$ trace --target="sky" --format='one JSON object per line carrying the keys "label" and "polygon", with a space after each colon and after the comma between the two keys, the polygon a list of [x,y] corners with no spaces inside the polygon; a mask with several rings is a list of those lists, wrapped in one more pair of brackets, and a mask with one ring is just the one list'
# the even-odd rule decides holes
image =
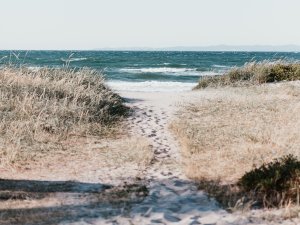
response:
{"label": "sky", "polygon": [[300,0],[0,0],[0,49],[24,49],[29,50],[34,49],[83,50],[107,48],[120,48],[141,47],[156,48],[178,46],[206,46],[223,44],[228,45],[285,45],[289,44],[300,45],[300,31],[299,27],[300,19]]}

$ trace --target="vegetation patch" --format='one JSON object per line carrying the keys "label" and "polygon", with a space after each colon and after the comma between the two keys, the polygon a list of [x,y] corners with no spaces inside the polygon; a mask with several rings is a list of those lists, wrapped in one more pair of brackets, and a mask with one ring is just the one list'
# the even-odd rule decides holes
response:
{"label": "vegetation patch", "polygon": [[292,155],[287,155],[271,162],[263,165],[248,172],[239,180],[238,185],[245,191],[249,193],[253,192],[252,196],[255,196],[256,200],[262,203],[265,207],[280,206],[287,205],[290,203],[297,203],[299,206],[299,201],[300,195],[299,191],[300,185],[300,162],[297,158]]}
{"label": "vegetation patch", "polygon": [[201,189],[206,191],[215,198],[225,207],[231,209],[246,209],[252,207],[269,207],[294,206],[298,204],[299,194],[299,164],[300,154],[299,150],[300,142],[299,132],[300,122],[300,103],[299,99],[300,81],[275,84],[268,84],[256,86],[243,87],[209,88],[196,93],[198,98],[194,101],[186,104],[182,107],[171,127],[181,143],[181,152],[184,171],[188,177],[198,182]]}
{"label": "vegetation patch", "polygon": [[254,62],[246,63],[243,67],[239,68],[235,68],[229,71],[225,74],[221,76],[211,76],[200,79],[198,85],[193,89],[200,89],[209,87],[232,86],[236,86],[251,85],[267,83],[285,81],[291,81],[300,80],[300,62],[288,62],[281,60],[278,61],[270,61]]}
{"label": "vegetation patch", "polygon": [[251,208],[270,208],[279,207],[277,208],[287,207],[291,205],[295,205],[299,206],[300,192],[299,194],[300,184],[300,161],[292,155],[287,155],[280,158],[274,159],[272,162],[264,164],[245,173],[236,183],[228,184],[223,183],[218,180],[204,180],[206,179],[199,180],[199,188],[208,192],[209,195],[215,198],[219,203],[230,211],[243,210],[247,210]]}
{"label": "vegetation patch", "polygon": [[73,70],[67,69],[56,69],[44,68],[37,70],[32,70],[25,68],[4,67],[0,69],[0,153],[1,165],[18,161],[22,161],[26,158],[33,158],[37,152],[43,152],[61,147],[61,141],[73,135],[78,136],[95,135],[99,137],[103,137],[112,134],[123,117],[127,115],[128,110],[124,105],[121,97],[114,93],[105,85],[103,76],[97,72],[86,69]]}

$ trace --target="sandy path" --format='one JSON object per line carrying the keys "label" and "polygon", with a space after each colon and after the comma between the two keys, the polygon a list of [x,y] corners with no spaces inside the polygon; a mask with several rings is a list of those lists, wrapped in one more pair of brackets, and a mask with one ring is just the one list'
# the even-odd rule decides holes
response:
{"label": "sandy path", "polygon": [[[230,214],[219,207],[213,199],[209,199],[206,194],[198,190],[196,185],[183,174],[180,161],[180,149],[176,140],[169,130],[169,125],[178,110],[181,103],[198,100],[205,92],[159,93],[145,93],[125,92],[120,95],[127,99],[127,104],[133,109],[134,113],[128,120],[129,131],[133,137],[146,139],[151,143],[154,156],[153,162],[143,170],[132,162],[111,167],[107,167],[102,161],[110,156],[103,156],[102,147],[113,144],[109,140],[105,142],[97,140],[77,146],[80,150],[85,147],[84,154],[65,157],[58,155],[37,168],[33,168],[20,172],[6,172],[2,170],[2,192],[9,190],[15,195],[21,195],[20,199],[4,201],[0,208],[0,224],[96,224],[201,224],[277,224],[273,222],[262,221],[259,217],[265,217],[264,211],[250,212],[250,215],[244,214]],[[117,148],[124,151],[124,139],[120,139]],[[298,224],[291,221],[283,224]],[[17,180],[10,180],[12,176]]]}
{"label": "sandy path", "polygon": [[[134,115],[129,119],[132,135],[137,134],[147,138],[153,146],[154,156],[154,162],[144,173],[144,178],[148,181],[149,194],[144,201],[134,206],[131,210],[130,217],[127,221],[130,224],[167,224],[171,223],[182,224],[243,224],[248,223],[240,218],[236,218],[219,208],[214,200],[210,199],[202,192],[197,190],[196,185],[185,177],[181,169],[179,151],[179,147],[176,141],[168,129],[168,125],[178,108],[176,106],[179,102],[186,98],[190,93],[175,94],[169,93],[141,93],[128,92],[120,94],[127,99],[128,105],[134,109]],[[124,218],[120,218],[115,221],[124,224]]]}

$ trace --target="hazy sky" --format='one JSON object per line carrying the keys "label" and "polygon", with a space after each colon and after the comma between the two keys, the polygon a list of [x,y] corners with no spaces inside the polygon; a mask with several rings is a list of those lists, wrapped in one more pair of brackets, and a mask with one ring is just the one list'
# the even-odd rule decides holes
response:
{"label": "hazy sky", "polygon": [[234,45],[274,45],[295,44],[300,45],[300,0],[0,0],[0,49],[90,49],[112,47],[157,47],[180,46],[202,46],[223,44]]}

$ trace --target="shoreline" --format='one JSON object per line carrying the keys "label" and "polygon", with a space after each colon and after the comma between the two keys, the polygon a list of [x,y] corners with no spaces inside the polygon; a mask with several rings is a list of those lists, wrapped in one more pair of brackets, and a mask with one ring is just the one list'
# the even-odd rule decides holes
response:
{"label": "shoreline", "polygon": [[106,84],[113,90],[117,92],[121,92],[124,93],[128,92],[145,93],[164,93],[168,92],[172,93],[185,92],[191,91],[197,84],[197,82],[191,82],[169,81],[139,81],[141,82],[133,81],[106,81]]}

